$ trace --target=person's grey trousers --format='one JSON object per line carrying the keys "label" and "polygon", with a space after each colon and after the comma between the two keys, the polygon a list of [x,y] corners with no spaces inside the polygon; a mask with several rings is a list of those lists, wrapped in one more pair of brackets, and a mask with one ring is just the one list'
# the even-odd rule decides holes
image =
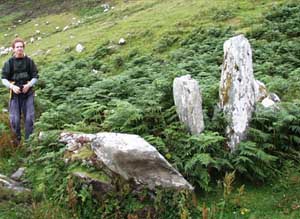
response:
{"label": "person's grey trousers", "polygon": [[23,113],[25,125],[25,139],[28,139],[30,135],[33,131],[34,119],[35,112],[34,111],[34,92],[30,89],[27,94],[23,94],[23,93],[16,95],[18,94],[13,94],[9,104],[10,122],[12,130],[16,135],[18,140],[20,141],[21,139],[21,113]]}

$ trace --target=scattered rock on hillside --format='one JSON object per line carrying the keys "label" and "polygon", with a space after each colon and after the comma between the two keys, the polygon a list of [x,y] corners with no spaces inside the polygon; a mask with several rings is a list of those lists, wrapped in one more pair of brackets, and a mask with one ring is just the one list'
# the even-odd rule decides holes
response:
{"label": "scattered rock on hillside", "polygon": [[25,172],[25,167],[20,167],[18,170],[11,175],[11,179],[18,181],[19,181],[24,174]]}
{"label": "scattered rock on hillside", "polygon": [[75,49],[76,51],[76,52],[80,53],[86,48],[81,44],[77,44]]}
{"label": "scattered rock on hillside", "polygon": [[136,135],[129,134],[111,133],[104,132],[102,133],[93,134],[71,133],[62,133],[60,137],[60,141],[67,144],[67,150],[71,153],[75,153],[82,150],[82,147],[89,146],[95,155],[94,159],[95,159],[102,164],[102,169],[109,172],[109,176],[116,174],[124,180],[129,182],[133,180],[136,186],[148,187],[148,188],[153,189],[158,186],[160,187],[180,189],[187,189],[192,190],[193,188],[182,176],[178,171],[174,169],[156,149],[142,138]]}
{"label": "scattered rock on hillside", "polygon": [[277,104],[276,103],[280,102],[280,98],[274,93],[269,93],[265,85],[261,82],[257,80],[256,79],[254,83],[255,93],[255,98],[256,102],[260,102],[266,108],[272,107]]}
{"label": "scattered rock on hillside", "polygon": [[192,79],[190,75],[186,75],[174,79],[173,86],[173,96],[176,108],[177,113],[179,117],[180,121],[184,123],[192,134],[200,134],[204,129],[204,125],[202,107],[202,98],[200,88],[196,80]]}
{"label": "scattered rock on hillside", "polygon": [[262,105],[266,108],[272,107],[276,106],[277,105],[275,104],[280,102],[280,98],[274,93],[270,93],[268,96],[261,101]]}
{"label": "scattered rock on hillside", "polygon": [[126,44],[126,40],[124,38],[120,38],[118,43],[119,45],[123,45]]}
{"label": "scattered rock on hillside", "polygon": [[256,94],[255,91],[255,80],[253,75],[252,58],[252,53],[250,45],[247,39],[242,34],[228,39],[224,44],[224,62],[223,62],[221,78],[219,93],[220,97],[220,106],[228,117],[229,121],[226,131],[228,139],[228,145],[231,150],[232,151],[236,150],[237,144],[246,138],[246,133],[255,105]]}
{"label": "scattered rock on hillside", "polygon": [[110,5],[108,4],[103,4],[100,6],[104,9],[103,12],[108,12],[110,8]]}
{"label": "scattered rock on hillside", "polygon": [[11,48],[13,47],[4,48],[6,47],[1,47],[0,50],[0,56],[8,55],[13,49]]}
{"label": "scattered rock on hillside", "polygon": [[64,27],[63,30],[64,31],[68,30],[70,27],[68,25]]}
{"label": "scattered rock on hillside", "polygon": [[92,73],[97,74],[99,71],[95,69],[92,69]]}

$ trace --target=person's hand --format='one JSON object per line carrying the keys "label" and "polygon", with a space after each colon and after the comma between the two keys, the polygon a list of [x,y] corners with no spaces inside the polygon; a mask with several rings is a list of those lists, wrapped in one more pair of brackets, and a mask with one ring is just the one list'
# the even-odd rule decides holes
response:
{"label": "person's hand", "polygon": [[11,85],[11,89],[14,93],[19,94],[21,93],[21,89],[17,86],[15,85]]}
{"label": "person's hand", "polygon": [[31,86],[28,84],[26,84],[23,86],[22,93],[26,94],[30,88]]}

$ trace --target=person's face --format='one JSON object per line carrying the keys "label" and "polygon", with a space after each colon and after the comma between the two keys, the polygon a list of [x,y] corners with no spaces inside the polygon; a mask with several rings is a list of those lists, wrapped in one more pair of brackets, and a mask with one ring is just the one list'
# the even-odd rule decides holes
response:
{"label": "person's face", "polygon": [[16,57],[23,57],[24,55],[24,46],[22,42],[18,42],[16,43],[15,44],[15,45],[14,50],[13,48]]}

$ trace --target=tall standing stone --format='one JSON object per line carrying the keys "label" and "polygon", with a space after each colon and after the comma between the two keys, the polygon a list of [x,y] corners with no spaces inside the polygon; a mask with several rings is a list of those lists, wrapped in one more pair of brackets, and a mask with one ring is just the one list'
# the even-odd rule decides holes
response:
{"label": "tall standing stone", "polygon": [[245,139],[248,126],[255,106],[256,96],[256,83],[253,75],[252,58],[252,53],[250,45],[247,39],[242,34],[228,39],[224,44],[224,61],[223,63],[219,93],[220,99],[220,106],[228,117],[229,123],[226,131],[228,139],[228,145],[233,152],[236,148],[238,143]]}
{"label": "tall standing stone", "polygon": [[201,95],[200,88],[196,80],[192,79],[190,75],[186,75],[174,79],[173,86],[173,95],[177,113],[179,117],[180,121],[184,123],[192,134],[200,134],[204,129],[204,125],[202,107],[202,99]]}

